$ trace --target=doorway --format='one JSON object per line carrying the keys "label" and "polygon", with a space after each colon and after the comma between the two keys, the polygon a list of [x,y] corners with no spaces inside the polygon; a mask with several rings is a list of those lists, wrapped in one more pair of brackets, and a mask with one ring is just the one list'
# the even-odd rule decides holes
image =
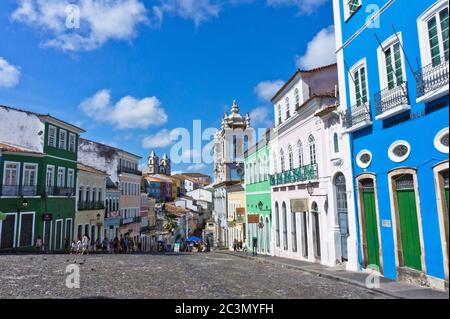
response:
{"label": "doorway", "polygon": [[313,226],[312,228],[313,232],[313,241],[314,253],[314,257],[319,260],[321,259],[321,254],[320,235],[320,231],[319,210],[317,202],[313,202],[311,210]]}
{"label": "doorway", "polygon": [[346,192],[346,181],[345,177],[342,173],[338,173],[335,178],[335,188],[337,203],[338,222],[339,222],[341,242],[341,261],[348,261],[348,251],[347,240],[349,236],[348,215],[347,190]]}

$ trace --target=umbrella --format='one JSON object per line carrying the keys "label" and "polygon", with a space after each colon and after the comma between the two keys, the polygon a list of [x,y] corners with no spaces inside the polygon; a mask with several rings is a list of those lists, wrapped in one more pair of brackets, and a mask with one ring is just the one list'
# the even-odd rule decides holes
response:
{"label": "umbrella", "polygon": [[192,237],[189,237],[185,240],[187,241],[189,241],[196,242],[204,240],[200,238],[195,236],[190,236]]}

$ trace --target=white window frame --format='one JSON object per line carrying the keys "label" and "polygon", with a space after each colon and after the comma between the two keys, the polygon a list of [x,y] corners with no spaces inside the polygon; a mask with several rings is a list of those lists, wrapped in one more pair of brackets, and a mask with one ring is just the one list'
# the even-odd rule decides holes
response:
{"label": "white window frame", "polygon": [[[64,242],[63,238],[64,232],[64,219],[56,219],[55,222],[55,229],[54,238],[55,236],[54,245],[55,245],[54,250],[64,249]],[[57,240],[56,242],[57,234],[57,224],[60,220],[61,224],[61,234],[60,243],[61,247],[56,247]]]}
{"label": "white window frame", "polygon": [[[381,46],[377,47],[378,64],[379,72],[380,86],[381,90],[388,89],[387,70],[385,54],[385,50],[389,48],[392,49],[395,44],[398,43],[400,44],[400,51],[402,67],[402,72],[403,82],[407,82],[407,75],[405,65],[405,60],[404,53],[402,49],[403,44],[402,33],[398,32],[397,34],[394,34],[384,41]],[[366,69],[366,78],[367,76],[367,67]]]}
{"label": "white window frame", "polygon": [[74,223],[73,218],[66,218],[63,227],[64,225],[64,229],[63,230],[66,230],[65,232],[63,231],[64,235],[67,233],[67,228],[68,228],[67,225],[68,221],[71,221],[72,227],[70,229],[70,234],[69,243],[72,240],[74,240],[73,235],[74,227]]}
{"label": "white window frame", "polygon": [[[57,172],[56,186],[59,187],[65,187],[66,178],[65,174],[66,176],[66,168],[64,167],[58,167]],[[59,178],[60,174],[59,174],[62,170],[63,174],[62,185],[59,185]]]}
{"label": "white window frame", "polygon": [[[54,187],[55,185],[55,166],[53,165],[47,165],[46,167],[45,184],[46,187]],[[53,177],[50,185],[48,185],[48,169],[51,168],[52,168],[52,173]]]}
{"label": "white window frame", "polygon": [[[15,215],[15,217],[14,221],[15,221],[14,226],[14,230],[13,247],[11,248],[16,248],[17,242],[17,226],[18,220],[17,215],[19,214],[15,213],[7,213],[5,214],[6,216],[11,215]],[[0,247],[1,247],[2,229],[3,225],[3,221],[0,221]]]}
{"label": "white window frame", "polygon": [[[359,152],[356,157],[356,162],[359,167],[363,169],[364,169],[368,168],[371,164],[373,160],[373,156],[371,152],[369,150],[365,149]],[[360,159],[361,156],[365,154],[368,154],[370,157],[370,161],[367,163],[363,163]]]}
{"label": "white window frame", "polygon": [[444,145],[440,142],[441,138],[446,134],[449,134],[449,127],[446,127],[438,132],[435,137],[434,141],[434,145],[437,150],[442,153],[449,154],[449,147]]}
{"label": "white window frame", "polygon": [[[353,16],[358,10],[352,13],[350,13],[349,2],[351,0],[343,0],[344,14],[344,20],[345,22]],[[362,1],[360,0],[358,0],[360,8],[362,5]]]}
{"label": "white window frame", "polygon": [[10,161],[4,161],[3,179],[3,185],[6,185],[6,171],[7,167],[5,167],[9,164],[13,164],[17,165],[16,171],[17,169],[16,176],[16,185],[9,185],[12,186],[19,186],[20,184],[20,170],[21,164],[20,162]]}
{"label": "white window frame", "polygon": [[370,97],[369,82],[369,78],[366,58],[363,58],[352,66],[348,75],[350,94],[351,107],[356,106],[357,101],[356,97],[355,78],[355,73],[363,67],[365,68],[366,85],[367,95],[367,104],[370,105]]}
{"label": "white window frame", "polygon": [[33,215],[32,232],[31,241],[30,245],[24,246],[22,247],[34,246],[35,225],[36,220],[35,217],[35,212],[22,212],[24,213],[20,213],[18,227],[19,227],[17,241],[17,247],[21,247],[20,244],[21,230],[22,232],[21,226],[22,220],[22,216],[25,215]]}
{"label": "white window frame", "polygon": [[[388,151],[388,157],[394,162],[398,163],[406,161],[410,155],[411,151],[411,145],[406,141],[402,140],[398,140],[394,142],[393,142],[389,148]],[[408,152],[404,156],[400,157],[394,154],[393,151],[397,146],[401,145],[402,144],[403,144],[408,147]]]}
{"label": "white window frame", "polygon": [[[69,137],[68,141],[69,145],[68,146],[68,150],[71,152],[76,152],[76,134],[72,133],[69,132]],[[72,139],[73,137],[73,140]],[[72,143],[73,142],[73,145]]]}
{"label": "white window frame", "polygon": [[[432,63],[431,54],[431,49],[429,45],[428,25],[427,25],[429,20],[438,15],[439,12],[446,7],[448,7],[448,2],[445,0],[438,0],[421,15],[417,20],[418,32],[420,49],[422,66],[423,67],[430,65]],[[440,51],[443,55],[443,44],[440,23],[438,23],[438,32]]]}
{"label": "white window frame", "polygon": [[31,163],[25,162],[27,163],[23,163],[22,185],[25,186],[26,184],[25,181],[25,171],[28,169],[25,167],[29,166],[33,166],[35,171],[35,177],[34,181],[31,185],[27,185],[28,186],[37,186],[38,174],[38,164],[36,163]]}
{"label": "white window frame", "polygon": [[[56,147],[57,145],[57,128],[55,126],[51,125],[49,125],[48,128],[48,146],[57,148]],[[53,138],[54,142],[52,145],[51,141],[52,135],[51,133],[53,129],[54,133]]]}
{"label": "white window frame", "polygon": [[[75,188],[75,170],[70,168],[68,168],[67,173],[67,187],[70,188]],[[71,179],[68,177],[72,176],[72,178]]]}
{"label": "white window frame", "polygon": [[[62,129],[60,129],[59,132],[59,141],[58,145],[60,149],[62,149],[66,150],[67,148],[67,131]],[[63,139],[64,143],[62,146],[61,143]],[[64,138],[61,137],[64,136]]]}

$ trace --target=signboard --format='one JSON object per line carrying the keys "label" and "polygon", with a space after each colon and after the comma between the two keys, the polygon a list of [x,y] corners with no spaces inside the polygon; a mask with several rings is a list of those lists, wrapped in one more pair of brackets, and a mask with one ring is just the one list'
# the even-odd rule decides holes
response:
{"label": "signboard", "polygon": [[244,217],[246,212],[245,213],[245,208],[237,208],[236,211],[237,216],[239,216]]}
{"label": "signboard", "polygon": [[389,228],[391,228],[391,221],[389,220],[382,220],[382,227]]}
{"label": "signboard", "polygon": [[46,213],[42,215],[42,221],[46,222],[48,221],[52,221],[52,214],[48,213]]}
{"label": "signboard", "polygon": [[251,224],[258,224],[259,222],[259,215],[255,214],[249,214],[248,217],[248,223]]}
{"label": "signboard", "polygon": [[309,199],[307,198],[302,198],[300,199],[291,199],[290,203],[291,205],[291,212],[296,213],[309,211]]}

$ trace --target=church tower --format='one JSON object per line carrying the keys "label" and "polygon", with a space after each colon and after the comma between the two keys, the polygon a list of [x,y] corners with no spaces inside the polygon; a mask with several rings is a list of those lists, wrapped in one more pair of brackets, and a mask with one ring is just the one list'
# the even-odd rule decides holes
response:
{"label": "church tower", "polygon": [[166,175],[170,176],[171,174],[171,161],[168,157],[167,154],[164,154],[164,155],[160,162],[160,173]]}
{"label": "church tower", "polygon": [[158,174],[159,174],[159,160],[158,155],[157,157],[153,151],[152,152],[148,158],[148,162],[149,174],[153,175]]}

